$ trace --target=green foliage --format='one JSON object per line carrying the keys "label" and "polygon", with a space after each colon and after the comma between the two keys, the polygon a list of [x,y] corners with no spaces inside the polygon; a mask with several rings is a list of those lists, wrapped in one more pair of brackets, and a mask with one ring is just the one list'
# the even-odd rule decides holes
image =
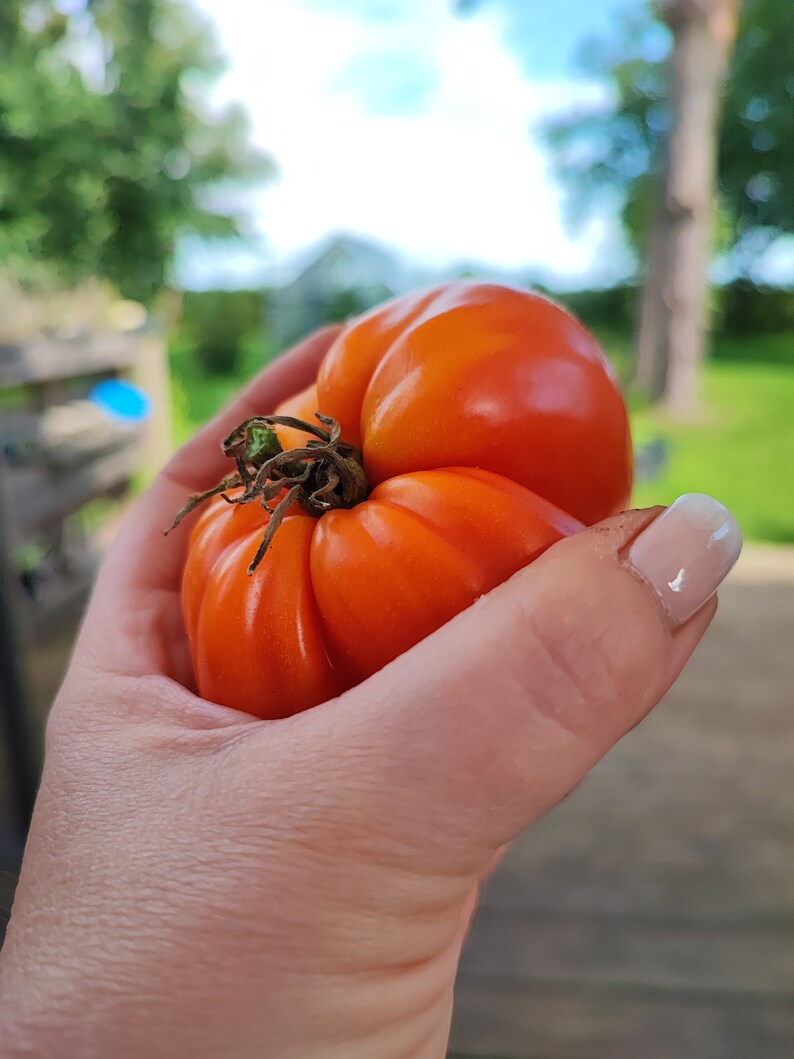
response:
{"label": "green foliage", "polygon": [[[740,280],[712,289],[710,331],[716,340],[712,353],[715,358],[729,360],[750,360],[757,363],[786,363],[794,365],[794,290],[756,286],[746,281]],[[635,329],[639,290],[635,285],[628,284],[606,289],[566,293],[560,299],[587,327],[596,333],[608,352],[614,347],[619,368],[624,369],[627,382],[632,373],[631,355],[627,337]]]}
{"label": "green foliage", "polygon": [[186,292],[183,299],[180,322],[169,343],[169,354],[172,382],[175,441],[182,443],[219,410],[258,372],[274,357],[277,351],[263,324],[263,294],[259,291]]}
{"label": "green foliage", "polygon": [[208,374],[197,359],[195,348],[182,334],[176,334],[170,341],[169,356],[172,384],[174,439],[177,444],[183,444],[209,419],[217,413],[244,385],[255,374],[270,361],[276,353],[270,342],[260,334],[247,336],[243,343],[235,372],[218,375]]}
{"label": "green foliage", "polygon": [[715,344],[712,356],[715,361],[750,364],[787,366],[789,372],[794,372],[794,330],[783,334],[747,333],[740,335],[722,334]]}
{"label": "green foliage", "polygon": [[603,203],[605,196],[611,201],[618,192],[624,226],[633,244],[640,247],[649,226],[661,172],[661,145],[668,126],[666,61],[670,46],[669,31],[653,19],[645,6],[620,19],[614,41],[589,41],[581,48],[581,66],[584,74],[608,87],[608,97],[599,103],[579,107],[571,113],[548,121],[541,129],[542,138],[550,150],[557,177],[568,192],[567,201],[571,223],[577,223]]}
{"label": "green foliage", "polygon": [[[343,322],[362,313],[372,306],[373,299],[367,298],[363,292],[354,288],[348,288],[333,292],[326,306],[327,323]],[[388,292],[384,290],[382,299],[374,298],[374,304],[388,296]]]}
{"label": "green foliage", "polygon": [[220,291],[186,292],[183,297],[179,332],[183,344],[191,350],[197,366],[207,374],[234,375],[240,371],[245,349],[253,342],[261,340],[264,316],[264,296],[261,291]]}
{"label": "green foliage", "polygon": [[[641,248],[648,229],[662,165],[665,136],[670,121],[666,101],[666,63],[670,42],[669,31],[654,18],[653,5],[648,3],[621,22],[612,42],[588,45],[583,54],[583,70],[608,88],[604,101],[547,122],[542,132],[551,153],[556,174],[567,189],[573,218],[579,218],[605,204],[619,202],[625,227],[635,246]],[[794,232],[794,39],[794,23],[789,5],[778,0],[743,0],[737,43],[728,72],[718,140],[718,172],[720,188],[715,237],[717,250],[731,250],[739,274],[750,274],[757,255],[777,234]]]}
{"label": "green foliage", "polygon": [[[668,439],[670,459],[660,479],[638,485],[633,500],[638,506],[671,502],[684,492],[706,492],[714,495],[733,510],[747,539],[794,543],[794,494],[790,482],[790,470],[794,460],[794,372],[791,367],[745,363],[722,363],[718,359],[704,368],[704,413],[700,422],[690,425],[673,424],[648,409],[633,415],[635,436],[642,439],[661,436]],[[791,344],[793,335],[780,336],[780,343]]]}
{"label": "green foliage", "polygon": [[724,198],[733,205],[737,239],[744,254],[751,255],[767,239],[780,231],[794,232],[794,21],[790,5],[779,0],[744,0],[738,36],[725,93],[723,122],[719,142],[719,169]]}
{"label": "green foliage", "polygon": [[604,329],[624,334],[630,332],[634,326],[638,291],[635,286],[626,284],[603,289],[577,291],[564,294],[559,300],[589,329]]}
{"label": "green foliage", "polygon": [[[785,332],[794,333],[794,290],[761,287],[741,281],[724,288],[721,301],[720,333],[741,339],[744,346],[753,350],[756,337],[760,335],[778,335]],[[754,339],[749,344],[747,338]],[[794,357],[793,351],[788,358]]]}
{"label": "green foliage", "polygon": [[161,289],[177,236],[191,231],[204,236],[228,236],[242,231],[245,221],[230,190],[268,174],[269,165],[248,146],[242,114],[234,109],[216,118],[205,112],[201,97],[221,68],[207,28],[193,11],[178,0],[91,0],[71,4],[67,16],[53,0],[3,0],[0,16],[0,268],[29,284],[54,271],[65,285],[93,275],[109,279],[125,296],[148,301]]}

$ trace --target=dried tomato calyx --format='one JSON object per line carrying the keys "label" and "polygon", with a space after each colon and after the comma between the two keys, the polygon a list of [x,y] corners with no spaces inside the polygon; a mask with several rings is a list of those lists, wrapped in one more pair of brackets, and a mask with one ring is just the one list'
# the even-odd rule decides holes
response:
{"label": "dried tomato calyx", "polygon": [[[209,490],[191,495],[167,532],[176,527],[189,512],[214,495],[221,495],[229,504],[243,504],[258,501],[271,514],[266,530],[257,552],[247,570],[250,575],[259,565],[284,517],[296,502],[310,515],[317,517],[334,508],[350,508],[367,498],[369,490],[360,452],[341,440],[341,428],[338,422],[317,412],[319,426],[288,416],[253,417],[236,427],[222,443],[223,453],[234,460],[237,468]],[[314,435],[304,446],[284,451],[273,426],[288,427]],[[243,492],[233,497],[226,496],[227,490],[243,487]],[[269,502],[277,497],[278,501],[273,508]]]}

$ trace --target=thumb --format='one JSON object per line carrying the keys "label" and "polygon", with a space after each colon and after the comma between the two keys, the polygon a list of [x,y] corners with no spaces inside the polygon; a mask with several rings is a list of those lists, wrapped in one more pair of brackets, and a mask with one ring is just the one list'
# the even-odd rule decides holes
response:
{"label": "thumb", "polygon": [[732,515],[712,498],[689,495],[667,509],[625,513],[563,541],[385,669],[338,700],[305,716],[320,726],[321,760],[311,762],[314,771],[333,770],[323,789],[336,791],[335,820],[349,834],[368,835],[380,860],[422,871],[480,873],[499,848],[566,795],[599,759],[658,702],[679,675],[711,621],[716,608],[712,595],[739,555],[742,536]]}

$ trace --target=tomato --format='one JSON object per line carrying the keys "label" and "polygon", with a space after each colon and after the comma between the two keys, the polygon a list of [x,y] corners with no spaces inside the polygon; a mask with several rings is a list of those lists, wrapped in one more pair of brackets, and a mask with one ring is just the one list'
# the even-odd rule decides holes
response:
{"label": "tomato", "polygon": [[[248,574],[271,515],[258,503],[227,504],[219,495],[210,500],[193,529],[183,579],[183,607],[198,688],[203,697],[267,718],[284,717],[325,700],[369,677],[562,538],[625,507],[632,483],[631,447],[625,406],[611,369],[596,342],[565,310],[539,295],[487,284],[458,282],[393,300],[349,324],[327,354],[313,386],[277,411],[312,424],[316,410],[340,424],[342,441],[359,451],[370,493],[354,504],[324,511],[294,503],[287,511],[254,573]],[[284,449],[306,446],[309,434],[282,423],[275,428]],[[329,498],[330,483],[317,491],[318,504]]]}

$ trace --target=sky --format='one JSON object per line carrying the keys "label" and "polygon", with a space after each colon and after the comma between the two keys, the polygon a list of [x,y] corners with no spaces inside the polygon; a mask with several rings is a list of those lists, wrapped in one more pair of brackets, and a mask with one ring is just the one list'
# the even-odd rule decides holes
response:
{"label": "sky", "polygon": [[562,194],[551,175],[535,131],[542,117],[602,97],[603,88],[584,79],[574,59],[584,39],[608,32],[620,0],[486,0],[465,16],[452,14],[453,0],[246,0],[192,0],[211,21],[229,66],[213,95],[214,106],[241,101],[250,115],[252,140],[275,159],[279,175],[251,201],[258,237],[250,252],[222,255],[197,252],[183,255],[180,278],[189,286],[255,281],[338,231],[362,235],[390,246],[421,267],[442,268],[461,262],[556,277],[569,285],[614,281],[625,274],[630,265],[614,218],[605,217],[573,232],[565,226]]}

